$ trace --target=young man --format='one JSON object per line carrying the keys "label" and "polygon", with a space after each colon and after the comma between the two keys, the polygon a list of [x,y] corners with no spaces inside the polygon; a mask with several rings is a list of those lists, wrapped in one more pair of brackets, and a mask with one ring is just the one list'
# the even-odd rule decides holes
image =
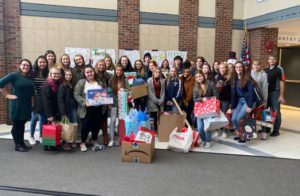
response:
{"label": "young man", "polygon": [[143,59],[143,63],[145,67],[144,68],[147,74],[148,76],[150,72],[149,67],[150,62],[152,59],[151,55],[148,51],[146,54],[145,52]]}
{"label": "young man", "polygon": [[[269,86],[268,87],[268,100],[267,107],[272,107],[270,108],[274,111],[278,113],[275,120],[273,132],[269,135],[275,137],[280,135],[279,131],[281,124],[281,120],[280,103],[284,104],[285,102],[284,94],[285,88],[285,77],[284,73],[283,68],[276,64],[276,59],[273,55],[268,58],[268,66],[265,70],[266,74],[267,72]],[[267,131],[270,131],[268,127]]]}
{"label": "young man", "polygon": [[179,76],[181,76],[183,73],[183,58],[180,56],[175,56],[174,59],[174,66],[177,68]]}

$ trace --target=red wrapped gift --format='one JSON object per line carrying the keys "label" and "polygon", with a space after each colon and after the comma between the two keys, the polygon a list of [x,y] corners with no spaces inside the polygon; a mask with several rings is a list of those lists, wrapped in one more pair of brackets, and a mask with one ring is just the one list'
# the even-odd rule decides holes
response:
{"label": "red wrapped gift", "polygon": [[231,119],[232,117],[232,113],[226,113],[226,117],[228,121],[228,125],[224,128],[229,129],[233,128],[232,127],[232,123]]}
{"label": "red wrapped gift", "polygon": [[125,134],[125,120],[119,119],[118,129],[119,135],[119,144],[120,146],[124,138]]}
{"label": "red wrapped gift", "polygon": [[194,113],[195,117],[203,119],[205,118],[216,117],[220,116],[220,101],[215,97],[211,97],[213,98],[210,98],[205,101],[199,102],[195,102],[194,111]]}
{"label": "red wrapped gift", "polygon": [[254,107],[253,114],[255,119],[258,120],[262,121],[263,120],[262,116],[262,112],[265,110],[265,106],[263,105],[260,106],[255,108]]}
{"label": "red wrapped gift", "polygon": [[51,140],[55,140],[55,143],[57,146],[60,145],[61,141],[61,136],[62,126],[59,124],[55,124],[51,123],[53,124],[47,124],[42,126],[42,136],[44,141],[45,139],[45,141],[50,139]]}

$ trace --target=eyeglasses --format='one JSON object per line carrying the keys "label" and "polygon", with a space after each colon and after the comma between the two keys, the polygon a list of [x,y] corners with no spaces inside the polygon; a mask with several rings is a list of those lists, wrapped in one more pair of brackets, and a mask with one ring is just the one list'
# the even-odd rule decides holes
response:
{"label": "eyeglasses", "polygon": [[60,73],[52,73],[52,75],[60,75]]}

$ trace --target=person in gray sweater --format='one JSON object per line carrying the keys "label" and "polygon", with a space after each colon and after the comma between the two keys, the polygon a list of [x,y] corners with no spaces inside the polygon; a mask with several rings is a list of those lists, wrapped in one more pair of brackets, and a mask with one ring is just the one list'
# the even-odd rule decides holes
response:
{"label": "person in gray sweater", "polygon": [[[264,100],[263,102],[264,106],[267,106],[268,94],[268,79],[267,75],[260,65],[259,61],[253,61],[251,73],[252,78],[255,80],[261,90],[262,94],[263,94]],[[267,137],[266,129],[263,129],[261,133],[261,139],[266,141]]]}

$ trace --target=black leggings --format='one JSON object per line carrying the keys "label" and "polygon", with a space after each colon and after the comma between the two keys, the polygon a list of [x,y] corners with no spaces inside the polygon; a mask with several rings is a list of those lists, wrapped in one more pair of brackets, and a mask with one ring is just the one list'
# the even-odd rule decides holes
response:
{"label": "black leggings", "polygon": [[90,106],[92,107],[87,107],[87,112],[85,118],[81,119],[82,126],[81,133],[81,137],[82,143],[85,143],[87,138],[90,131],[92,132],[92,140],[96,141],[98,138],[98,136],[100,128],[100,121],[104,120],[100,118],[102,118],[101,106],[96,107]]}
{"label": "black leggings", "polygon": [[28,121],[24,120],[12,120],[13,122],[12,130],[11,131],[15,145],[23,145],[24,143],[24,137],[25,127],[25,123]]}

